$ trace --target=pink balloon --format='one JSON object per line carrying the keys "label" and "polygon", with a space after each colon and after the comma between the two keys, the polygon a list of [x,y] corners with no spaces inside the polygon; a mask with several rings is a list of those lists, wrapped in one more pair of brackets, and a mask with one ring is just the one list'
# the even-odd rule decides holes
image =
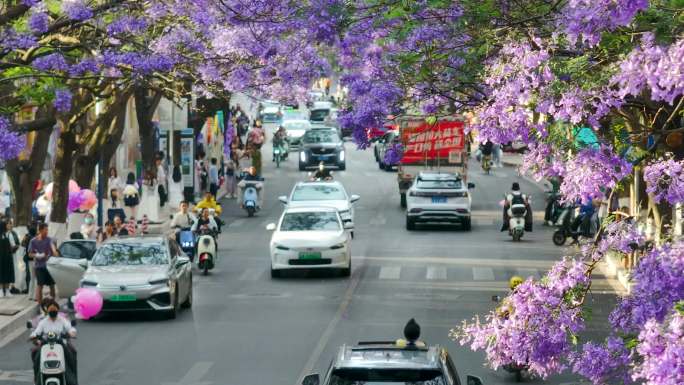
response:
{"label": "pink balloon", "polygon": [[79,192],[81,189],[78,185],[74,180],[69,180],[69,192]]}
{"label": "pink balloon", "polygon": [[80,192],[82,199],[80,209],[84,211],[88,211],[92,209],[97,203],[97,198],[96,194],[92,191],[88,189],[85,189],[80,191]]}
{"label": "pink balloon", "polygon": [[80,191],[78,192],[69,192],[69,197],[67,209],[69,213],[71,213],[79,209],[81,206],[83,202],[83,197]]}
{"label": "pink balloon", "polygon": [[76,295],[71,299],[74,305],[74,309],[78,317],[82,319],[88,319],[94,317],[101,311],[103,304],[103,299],[101,295],[97,290],[90,288],[80,288],[76,290]]}

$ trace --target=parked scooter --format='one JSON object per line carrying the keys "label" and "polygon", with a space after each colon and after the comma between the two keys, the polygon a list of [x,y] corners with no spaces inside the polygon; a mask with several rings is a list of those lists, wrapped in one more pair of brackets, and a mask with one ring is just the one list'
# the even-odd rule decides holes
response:
{"label": "parked scooter", "polygon": [[551,191],[547,191],[546,206],[545,214],[544,223],[549,226],[554,226],[557,222],[563,210],[563,206],[560,201],[561,196],[557,193]]}
{"label": "parked scooter", "polygon": [[579,215],[579,207],[575,205],[565,205],[563,208],[556,223],[557,229],[553,234],[552,238],[553,242],[556,246],[563,246],[569,237],[576,239],[582,236],[594,236],[593,226],[594,222],[596,222],[596,214],[581,223],[577,230],[573,231],[572,224]]}
{"label": "parked scooter", "polygon": [[[37,340],[40,341],[39,363],[36,381],[36,385],[70,385],[67,381],[67,361],[65,355],[65,347],[69,338],[72,338],[67,334],[63,334],[59,335],[53,332],[49,332],[39,336]],[[33,328],[31,321],[27,321],[27,327],[29,330]],[[72,319],[71,323],[74,327],[76,322]]]}
{"label": "parked scooter", "polygon": [[214,268],[217,256],[217,252],[216,233],[208,228],[203,228],[198,230],[197,243],[198,267],[204,275],[208,275],[208,271]]}

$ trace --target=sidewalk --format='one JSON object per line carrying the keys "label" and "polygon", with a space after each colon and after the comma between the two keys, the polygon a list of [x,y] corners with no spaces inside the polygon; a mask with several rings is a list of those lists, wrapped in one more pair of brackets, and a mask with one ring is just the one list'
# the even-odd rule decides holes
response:
{"label": "sidewalk", "polygon": [[[510,167],[518,169],[523,164],[522,155],[517,153],[513,153],[503,152],[501,161],[504,167]],[[529,182],[536,185],[541,189],[545,191],[551,190],[551,186],[549,182],[545,179],[538,181],[532,177],[528,175],[524,174],[518,174],[523,178]]]}
{"label": "sidewalk", "polygon": [[38,314],[38,303],[28,300],[27,294],[18,294],[8,298],[0,298],[0,348],[10,341],[25,331],[25,323]]}

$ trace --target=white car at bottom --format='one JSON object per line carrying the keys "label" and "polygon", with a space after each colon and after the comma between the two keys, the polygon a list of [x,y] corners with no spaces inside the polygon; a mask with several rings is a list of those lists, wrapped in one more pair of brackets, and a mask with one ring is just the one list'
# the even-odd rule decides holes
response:
{"label": "white car at bottom", "polygon": [[353,225],[349,223],[344,223],[339,213],[335,208],[327,207],[297,207],[285,209],[278,223],[268,224],[267,229],[273,231],[270,243],[271,265],[271,277],[279,277],[282,271],[293,269],[339,269],[343,276],[349,276],[351,272],[351,236],[350,231]]}

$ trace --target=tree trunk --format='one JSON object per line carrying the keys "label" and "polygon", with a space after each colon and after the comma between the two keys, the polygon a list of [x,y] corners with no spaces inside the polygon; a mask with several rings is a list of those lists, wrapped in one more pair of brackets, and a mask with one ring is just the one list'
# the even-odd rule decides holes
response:
{"label": "tree trunk", "polygon": [[77,148],[75,134],[71,129],[68,128],[63,130],[58,140],[56,158],[53,174],[53,197],[52,208],[49,221],[57,223],[66,223],[67,215],[67,208],[69,197],[69,182],[72,173],[73,155]]}
{"label": "tree trunk", "polygon": [[148,89],[138,85],[134,91],[134,96],[141,148],[141,155],[143,172],[154,169],[155,158],[154,147],[154,127],[152,120],[155,111],[161,99],[161,93],[157,92],[152,96],[148,96]]}
{"label": "tree trunk", "polygon": [[73,178],[81,188],[85,188],[90,189],[92,185],[95,174],[96,168],[98,161],[97,157],[89,154],[80,154],[76,156],[73,175]]}
{"label": "tree trunk", "polygon": [[6,174],[10,182],[13,194],[14,201],[12,207],[12,214],[15,220],[15,226],[28,226],[32,218],[32,207],[33,199],[32,194],[35,183],[39,180],[46,160],[48,147],[52,130],[52,126],[37,131],[31,150],[30,158],[27,160],[14,159],[6,162]]}

